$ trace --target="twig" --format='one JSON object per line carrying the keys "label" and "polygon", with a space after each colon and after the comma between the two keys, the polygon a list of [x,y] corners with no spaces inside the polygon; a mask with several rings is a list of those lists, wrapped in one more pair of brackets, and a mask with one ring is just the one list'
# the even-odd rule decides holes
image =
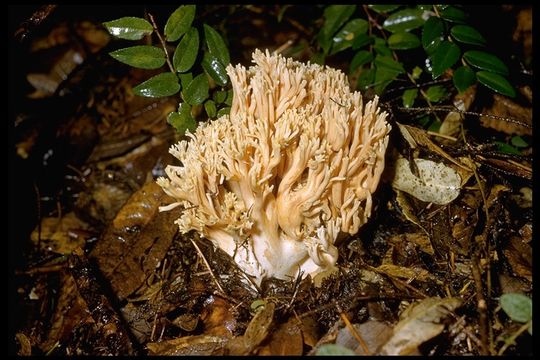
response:
{"label": "twig", "polygon": [[289,40],[279,47],[274,51],[274,54],[278,54],[282,52],[291,46],[294,42],[294,41],[289,39]]}
{"label": "twig", "polygon": [[427,133],[430,135],[440,137],[449,140],[453,141],[457,141],[457,138],[456,138],[452,136],[441,134],[431,131],[428,130]]}
{"label": "twig", "polygon": [[516,332],[511,336],[507,339],[506,338],[505,343],[501,348],[498,353],[499,356],[503,354],[510,345],[514,344],[515,339],[520,335],[526,330],[527,330],[530,325],[532,321],[531,319],[530,321],[526,323],[519,328],[517,332]]}
{"label": "twig", "polygon": [[480,335],[481,342],[480,351],[480,355],[489,355],[488,340],[488,327],[487,308],[487,304],[485,299],[483,295],[483,291],[482,280],[479,267],[479,260],[477,256],[473,254],[472,260],[471,271],[475,282],[476,290],[477,309],[479,313]]}
{"label": "twig", "polygon": [[149,18],[152,24],[153,28],[159,39],[166,56],[166,61],[171,72],[175,74],[176,74],[176,72],[170,61],[168,52],[166,46],[166,44],[157,27],[157,25],[152,14],[148,13]]}
{"label": "twig", "polygon": [[347,327],[352,335],[353,335],[360,345],[366,355],[371,355],[371,351],[370,351],[368,346],[365,342],[361,336],[350,322],[348,318],[341,308],[336,303],[336,308],[338,309],[340,317]]}
{"label": "twig", "polygon": [[204,255],[196,243],[193,239],[190,239],[191,243],[192,243],[196,250],[208,269],[210,274],[219,290],[224,294],[225,294],[225,292],[219,283],[212,270]]}

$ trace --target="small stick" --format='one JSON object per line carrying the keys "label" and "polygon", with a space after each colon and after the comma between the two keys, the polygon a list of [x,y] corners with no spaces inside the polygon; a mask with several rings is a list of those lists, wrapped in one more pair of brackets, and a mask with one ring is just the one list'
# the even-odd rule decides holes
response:
{"label": "small stick", "polygon": [[208,269],[210,274],[219,290],[224,294],[225,294],[225,292],[219,283],[212,270],[204,255],[196,243],[193,239],[190,239],[191,243],[192,243],[196,250]]}
{"label": "small stick", "polygon": [[151,21],[153,28],[159,39],[166,56],[166,61],[170,70],[172,73],[176,74],[176,72],[170,61],[168,52],[166,46],[166,44],[157,27],[157,25],[152,15],[153,14],[148,13],[149,18]]}
{"label": "small stick", "polygon": [[348,329],[358,342],[362,348],[366,355],[371,355],[371,353],[368,346],[363,339],[350,322],[348,318],[344,312],[342,310],[339,305],[336,304],[336,308],[340,313],[340,317],[343,321]]}

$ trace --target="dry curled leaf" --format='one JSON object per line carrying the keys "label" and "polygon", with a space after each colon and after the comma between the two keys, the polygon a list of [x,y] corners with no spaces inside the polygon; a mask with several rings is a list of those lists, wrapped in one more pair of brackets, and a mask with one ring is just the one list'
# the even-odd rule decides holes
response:
{"label": "dry curled leaf", "polygon": [[149,343],[146,345],[151,355],[163,355],[167,356],[190,355],[207,355],[218,354],[223,347],[225,342],[227,341],[227,338],[216,336],[199,335],[195,336],[188,336],[160,342]]}
{"label": "dry curled leaf", "polygon": [[443,332],[444,326],[441,322],[449,313],[461,305],[462,300],[458,298],[426,298],[418,303],[412,304],[403,312],[397,325],[394,327],[392,337],[381,347],[380,355],[403,355],[418,354],[418,346],[424,342]]}

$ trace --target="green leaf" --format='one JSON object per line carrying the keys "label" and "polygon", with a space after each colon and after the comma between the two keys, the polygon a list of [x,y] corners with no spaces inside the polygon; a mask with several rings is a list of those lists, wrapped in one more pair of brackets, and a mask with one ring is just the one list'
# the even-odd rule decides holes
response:
{"label": "green leaf", "polygon": [[431,16],[426,22],[423,27],[421,41],[422,39],[422,45],[426,51],[428,55],[432,54],[437,47],[444,39],[444,27],[443,23],[440,19],[435,16]]}
{"label": "green leaf", "polygon": [[310,61],[311,63],[320,65],[324,65],[325,59],[325,54],[323,53],[318,52],[316,53],[315,53],[311,56]]}
{"label": "green leaf", "polygon": [[383,39],[378,37],[374,37],[374,43],[373,48],[376,52],[378,55],[387,56],[392,56],[392,52],[386,45],[386,40]]}
{"label": "green leaf", "polygon": [[500,75],[486,71],[480,71],[476,73],[478,81],[485,86],[501,94],[511,97],[515,97],[516,93],[514,89],[507,79]]}
{"label": "green leaf", "polygon": [[133,88],[133,92],[137,95],[147,97],[163,97],[170,96],[176,94],[180,90],[180,86],[176,75],[170,72],[166,72],[157,75],[149,79],[138,85]]}
{"label": "green leaf", "polygon": [[325,345],[320,346],[315,355],[318,356],[330,356],[351,355],[357,355],[354,351],[350,349],[340,345],[334,344],[323,344]]}
{"label": "green leaf", "polygon": [[531,298],[522,294],[514,293],[510,293],[508,294],[503,294],[500,299],[501,306],[505,313],[513,320],[519,322],[524,323],[532,319],[532,302]]}
{"label": "green leaf", "polygon": [[453,6],[449,6],[440,12],[441,19],[442,18],[448,21],[458,23],[464,23],[466,19],[466,15],[462,10],[457,8]]}
{"label": "green leaf", "polygon": [[167,41],[175,41],[179,39],[182,35],[188,31],[195,17],[196,5],[182,5],[175,10],[168,19],[165,26],[164,31]]}
{"label": "green leaf", "polygon": [[226,94],[227,94],[227,96],[224,102],[226,105],[231,106],[232,106],[233,97],[233,93],[232,89],[230,90],[228,90]]}
{"label": "green leaf", "polygon": [[454,71],[453,78],[453,83],[457,90],[461,93],[468,89],[472,85],[476,82],[476,76],[474,72],[470,67],[466,66],[462,66]]}
{"label": "green leaf", "polygon": [[199,36],[198,32],[196,28],[191,27],[184,37],[182,39],[176,48],[173,57],[173,65],[177,72],[184,72],[189,71],[195,62],[198,53],[199,47]]}
{"label": "green leaf", "polygon": [[386,71],[393,72],[397,75],[401,73],[405,73],[405,71],[402,64],[396,61],[392,58],[389,56],[385,56],[377,55],[374,61],[374,63],[377,67]]}
{"label": "green leaf", "polygon": [[230,113],[231,108],[229,107],[225,107],[218,110],[217,115],[218,118],[225,115],[229,115]]}
{"label": "green leaf", "polygon": [[208,97],[208,92],[209,88],[208,81],[205,73],[197,75],[182,92],[184,100],[191,105],[197,105],[203,103]]}
{"label": "green leaf", "polygon": [[403,106],[406,108],[409,108],[413,106],[418,93],[418,89],[414,88],[415,89],[409,89],[404,91],[402,97]]}
{"label": "green leaf", "polygon": [[383,67],[376,67],[374,80],[373,84],[375,93],[378,95],[382,94],[387,86],[397,77],[399,73],[385,66]]}
{"label": "green leaf", "polygon": [[228,82],[228,75],[225,68],[219,60],[215,57],[209,53],[205,53],[203,57],[202,64],[203,68],[208,74],[218,85],[222,86],[226,86]]}
{"label": "green leaf", "polygon": [[184,89],[190,84],[193,79],[193,76],[191,72],[189,73],[179,74],[180,82],[183,89]]}
{"label": "green leaf", "polygon": [[421,74],[422,74],[423,70],[419,66],[415,66],[412,71],[412,78],[416,80],[419,79]]}
{"label": "green leaf", "polygon": [[370,36],[366,34],[361,34],[357,36],[356,36],[354,40],[353,39],[352,48],[354,50],[356,50],[365,46],[373,42],[373,37]]}
{"label": "green leaf", "polygon": [[401,10],[391,15],[385,20],[382,27],[391,32],[395,32],[408,31],[419,27],[424,24],[424,20],[422,17],[422,11],[418,9],[414,9],[410,8]]}
{"label": "green leaf", "polygon": [[222,103],[226,100],[227,96],[227,92],[225,91],[218,90],[213,93],[213,99],[217,104],[221,104]]}
{"label": "green leaf", "polygon": [[427,99],[431,102],[435,103],[439,102],[444,98],[447,93],[446,89],[442,86],[438,85],[436,85],[428,88],[426,92]]}
{"label": "green leaf", "polygon": [[230,58],[229,51],[223,39],[219,33],[209,25],[204,24],[204,30],[206,43],[208,47],[209,53],[219,60],[223,66],[227,66],[230,62]]}
{"label": "green leaf", "polygon": [[420,41],[416,35],[406,32],[397,32],[393,34],[388,38],[388,45],[390,49],[399,50],[403,50],[412,49],[420,46]]}
{"label": "green leaf", "polygon": [[486,41],[484,38],[477,30],[470,26],[464,25],[454,25],[450,31],[451,35],[458,41],[463,43],[482,46],[485,45]]}
{"label": "green leaf", "polygon": [[497,141],[493,142],[497,145],[497,151],[503,153],[508,154],[521,155],[521,153],[514,147],[510,145],[503,142]]}
{"label": "green leaf", "polygon": [[318,35],[318,41],[325,54],[328,53],[332,44],[332,37],[338,30],[350,17],[354,12],[356,8],[356,5],[331,5],[325,8],[323,15],[325,19],[324,25]]}
{"label": "green leaf", "polygon": [[204,107],[207,114],[210,119],[215,117],[217,113],[217,109],[214,101],[210,100],[208,100],[204,103]]}
{"label": "green leaf", "polygon": [[159,68],[165,64],[166,59],[164,51],[160,48],[144,45],[140,46],[136,46],[120,49],[109,53],[110,56],[121,62],[137,68],[148,69],[155,69]]}
{"label": "green leaf", "polygon": [[333,43],[332,47],[331,54],[334,54],[343,50],[351,46],[353,43],[356,37],[362,35],[366,33],[368,29],[368,22],[363,19],[354,19],[346,23],[343,27],[333,38]]}
{"label": "green leaf", "polygon": [[513,145],[518,148],[524,148],[529,146],[529,144],[520,136],[513,136],[511,140],[512,145]]}
{"label": "green leaf", "polygon": [[191,114],[191,106],[184,102],[179,105],[178,112],[171,112],[167,118],[167,122],[175,128],[180,134],[184,134],[188,129],[191,133],[197,128],[197,124],[192,115]]}
{"label": "green leaf", "polygon": [[443,41],[436,49],[434,53],[430,57],[432,68],[431,70],[433,79],[437,78],[441,75],[448,69],[454,65],[459,59],[461,54],[460,48],[456,45],[448,41]]}
{"label": "green leaf", "polygon": [[396,9],[400,7],[400,5],[399,4],[395,4],[385,5],[379,4],[381,5],[368,5],[368,7],[378,13],[389,13]]}
{"label": "green leaf", "polygon": [[153,29],[152,25],[146,20],[141,18],[135,17],[122,17],[122,18],[107,22],[103,23],[109,33],[117,38],[131,40],[138,40],[142,39],[146,35],[152,34]]}
{"label": "green leaf", "polygon": [[363,91],[365,91],[373,84],[375,75],[375,69],[370,69],[362,71],[358,78],[357,85],[357,89]]}
{"label": "green leaf", "polygon": [[498,73],[504,75],[508,75],[509,72],[507,66],[496,56],[486,52],[473,50],[465,52],[463,56],[465,60],[473,66],[480,69]]}
{"label": "green leaf", "polygon": [[281,5],[279,12],[277,16],[278,23],[280,23],[282,20],[284,14],[287,9],[293,5],[283,5],[282,7]]}
{"label": "green leaf", "polygon": [[373,60],[373,56],[369,51],[363,50],[358,52],[357,52],[355,56],[352,59],[350,63],[350,73],[354,72],[357,68]]}

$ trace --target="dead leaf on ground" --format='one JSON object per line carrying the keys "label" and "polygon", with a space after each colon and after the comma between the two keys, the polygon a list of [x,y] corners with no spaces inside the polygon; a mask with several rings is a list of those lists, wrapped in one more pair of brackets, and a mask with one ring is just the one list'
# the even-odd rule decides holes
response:
{"label": "dead leaf on ground", "polygon": [[[362,339],[369,350],[371,354],[375,354],[380,346],[388,340],[392,333],[392,329],[384,322],[373,320],[367,320],[369,321],[359,324],[353,324],[354,329]],[[355,337],[347,326],[339,330],[335,343],[342,346],[354,350],[357,355],[368,355]]]}
{"label": "dead leaf on ground", "polygon": [[205,302],[205,306],[201,312],[200,319],[204,325],[204,331],[206,335],[228,337],[232,337],[233,333],[237,326],[237,322],[231,308],[231,304],[226,300],[217,296],[212,296]]}
{"label": "dead leaf on ground", "polygon": [[384,264],[374,268],[380,273],[382,273],[392,277],[409,280],[413,280],[424,281],[433,280],[431,274],[427,270],[417,267],[407,267],[399,266],[392,264]]}
{"label": "dead leaf on ground", "polygon": [[401,314],[399,323],[394,327],[392,337],[381,347],[380,355],[402,355],[419,354],[418,346],[424,342],[440,334],[443,330],[444,326],[441,322],[449,313],[461,305],[462,300],[458,298],[432,298],[426,298],[418,303],[412,304]]}
{"label": "dead leaf on ground", "polygon": [[188,336],[165,341],[145,344],[151,355],[177,356],[182,355],[220,355],[225,343],[228,339],[223,337],[202,335],[195,336]]}
{"label": "dead leaf on ground", "polygon": [[287,322],[278,326],[276,330],[272,332],[267,341],[265,341],[266,344],[260,348],[257,354],[260,355],[281,355],[298,356],[303,354],[303,342],[301,326],[293,315]]}
{"label": "dead leaf on ground", "polygon": [[480,117],[481,124],[485,127],[492,128],[498,131],[511,135],[532,135],[532,117],[533,115],[532,108],[521,106],[507,97],[497,94],[493,94],[494,103],[490,108],[485,108],[482,110],[482,114],[495,115],[498,117],[506,117],[514,119],[527,125],[525,126],[512,122],[505,121],[498,118],[492,118],[488,116],[484,116]]}
{"label": "dead leaf on ground", "polygon": [[60,254],[67,255],[71,254],[75,249],[84,247],[88,233],[89,226],[75,215],[74,212],[69,212],[60,219],[57,217],[46,217],[41,220],[41,227],[37,226],[31,234],[31,240],[36,244],[39,242],[41,249],[55,252]]}
{"label": "dead leaf on ground", "polygon": [[251,353],[268,335],[273,319],[275,307],[275,303],[267,302],[254,316],[250,322],[243,336],[240,336],[231,340],[227,345],[227,349],[229,350],[229,355],[246,355]]}
{"label": "dead leaf on ground", "polygon": [[[462,113],[453,111],[447,114],[440,127],[438,132],[443,135],[456,136],[460,129],[461,124],[463,123],[464,116]],[[453,103],[456,108],[461,111],[468,111],[471,105],[475,98],[476,92],[476,85],[472,85],[467,90],[462,93],[457,94],[454,98]]]}

